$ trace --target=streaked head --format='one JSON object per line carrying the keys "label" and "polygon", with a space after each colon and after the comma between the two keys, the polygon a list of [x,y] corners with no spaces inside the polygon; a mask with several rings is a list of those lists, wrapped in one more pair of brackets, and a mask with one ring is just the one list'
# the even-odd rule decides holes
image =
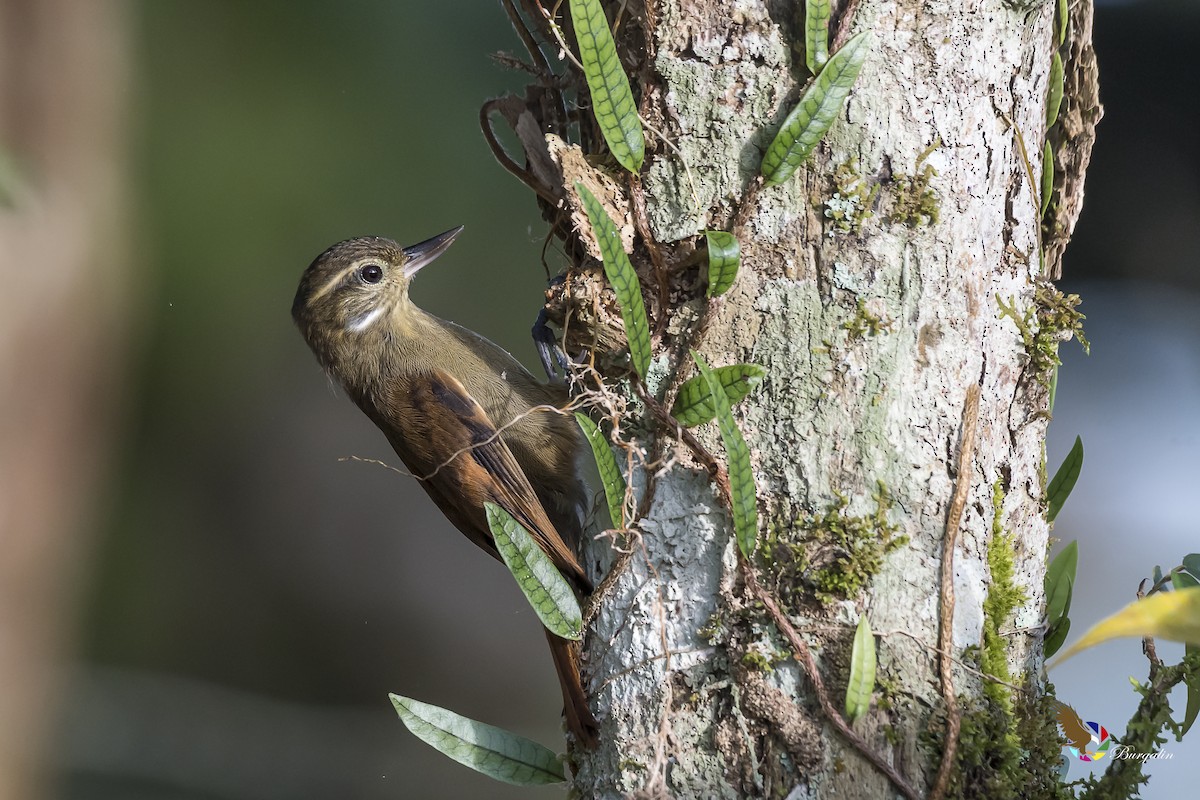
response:
{"label": "streaked head", "polygon": [[409,284],[416,273],[443,253],[462,230],[460,226],[416,245],[404,248],[392,240],[381,237],[362,237],[339,242],[318,256],[304,272],[292,306],[293,318],[307,341],[323,362],[327,361],[328,350],[335,342],[367,335],[395,312],[402,312],[407,305]]}

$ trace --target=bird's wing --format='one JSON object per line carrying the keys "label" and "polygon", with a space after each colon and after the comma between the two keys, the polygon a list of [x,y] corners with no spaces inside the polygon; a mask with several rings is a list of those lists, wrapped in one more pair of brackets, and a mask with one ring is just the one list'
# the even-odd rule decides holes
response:
{"label": "bird's wing", "polygon": [[1090,744],[1092,734],[1087,728],[1078,714],[1071,706],[1056,700],[1057,711],[1056,715],[1058,723],[1064,736],[1073,747],[1083,750]]}
{"label": "bird's wing", "polygon": [[580,586],[589,585],[581,566],[549,519],[529,481],[499,432],[484,410],[457,379],[442,369],[407,379],[389,398],[404,425],[404,431],[388,438],[396,450],[450,520],[473,541],[495,553],[483,503],[493,502],[505,509],[524,526],[565,576]]}

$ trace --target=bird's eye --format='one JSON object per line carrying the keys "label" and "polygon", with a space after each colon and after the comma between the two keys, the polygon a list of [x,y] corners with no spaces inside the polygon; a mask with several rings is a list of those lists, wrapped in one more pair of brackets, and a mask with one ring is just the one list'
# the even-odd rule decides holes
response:
{"label": "bird's eye", "polygon": [[383,270],[378,264],[369,264],[360,268],[359,273],[362,280],[369,284],[375,284],[381,282],[383,275]]}

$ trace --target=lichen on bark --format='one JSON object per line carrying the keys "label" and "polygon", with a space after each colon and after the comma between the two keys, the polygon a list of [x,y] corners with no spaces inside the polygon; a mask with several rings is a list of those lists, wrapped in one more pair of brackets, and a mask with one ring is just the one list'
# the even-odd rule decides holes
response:
{"label": "lichen on bark", "polygon": [[[706,325],[700,350],[713,367],[751,361],[767,368],[766,381],[734,411],[753,453],[764,541],[821,548],[818,520],[864,520],[894,546],[856,551],[848,539],[829,561],[781,588],[779,563],[761,563],[832,692],[844,671],[839,649],[863,612],[879,635],[879,672],[888,694],[856,728],[866,745],[920,788],[931,767],[919,741],[941,699],[936,690],[939,570],[965,391],[978,381],[983,391],[973,472],[955,557],[954,650],[983,644],[993,515],[991,486],[1004,485],[1002,519],[1011,536],[1011,618],[991,644],[1016,674],[1034,674],[1040,656],[1033,628],[1038,618],[1047,529],[1040,510],[1046,395],[1022,384],[1026,359],[1019,333],[1001,316],[994,299],[1031,293],[1039,265],[1039,206],[1017,147],[1017,132],[1040,139],[1053,18],[1052,3],[1021,10],[1001,0],[966,7],[950,2],[864,0],[836,9],[835,36],[871,29],[875,43],[847,104],[807,164],[781,186],[758,189],[761,154],[809,78],[798,49],[802,3],[779,0],[647,0],[626,4],[616,34],[650,131],[646,165],[639,180],[619,175],[612,184],[629,198],[632,260],[643,281],[655,334],[654,393],[667,386],[698,325]],[[587,665],[603,731],[599,750],[575,753],[576,787],[588,796],[826,796],[887,794],[889,782],[817,709],[811,679],[790,656],[793,649],[746,591],[727,513],[701,463],[655,420],[625,419],[620,430],[641,460],[633,485],[655,492],[616,557],[599,538],[590,558],[601,574],[618,565],[601,592],[587,641]],[[551,295],[550,316],[566,325],[568,349],[602,350],[595,367],[611,380],[622,376],[618,317],[579,230],[568,222],[570,194],[551,184],[538,193],[573,264]],[[742,270],[731,291],[707,307],[695,252],[705,228],[732,229],[742,244]],[[823,211],[838,165],[853,163],[873,209],[836,237]],[[579,164],[609,170],[583,115]],[[979,676],[956,667],[956,685],[967,698],[984,697]],[[852,579],[820,571],[859,552]],[[702,445],[720,454],[715,425],[694,429]],[[887,508],[872,493],[885,485]]]}

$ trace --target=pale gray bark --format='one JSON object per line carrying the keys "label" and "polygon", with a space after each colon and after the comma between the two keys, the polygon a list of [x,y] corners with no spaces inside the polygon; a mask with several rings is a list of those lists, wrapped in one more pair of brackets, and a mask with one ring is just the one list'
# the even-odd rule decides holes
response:
{"label": "pale gray bark", "polygon": [[[862,0],[845,34],[872,31],[873,49],[842,114],[807,165],[785,184],[757,194],[742,230],[743,267],[736,286],[722,302],[700,349],[713,366],[751,361],[769,369],[764,387],[734,410],[753,451],[760,503],[760,541],[773,530],[803,543],[802,518],[848,497],[847,515],[871,515],[881,482],[894,501],[886,517],[909,541],[885,557],[882,569],[864,591],[839,602],[794,604],[788,611],[814,650],[835,704],[841,706],[853,626],[865,612],[879,638],[880,675],[896,700],[888,710],[876,708],[854,728],[922,794],[938,762],[917,740],[941,702],[937,655],[941,550],[954,481],[966,390],[978,381],[982,394],[972,479],[955,555],[954,654],[980,642],[990,576],[986,554],[995,516],[993,488],[1002,490],[999,524],[1015,538],[1016,580],[1029,598],[1004,625],[1012,675],[1036,674],[1040,661],[1039,619],[1048,530],[1042,508],[1046,391],[1029,373],[1018,329],[999,314],[996,295],[1028,308],[1039,267],[1038,197],[1055,4],[1050,2]],[[895,788],[831,727],[812,699],[811,685],[791,658],[766,671],[743,666],[746,651],[769,656],[788,647],[743,589],[727,514],[685,447],[672,445],[673,461],[659,472],[655,500],[630,541],[633,557],[603,599],[587,639],[588,669],[602,724],[601,748],[578,756],[577,786],[584,796],[770,797],[890,797]],[[802,2],[659,0],[652,3],[656,51],[642,112],[673,144],[653,140],[643,173],[650,228],[667,251],[708,228],[726,229],[756,176],[763,151],[807,78],[800,51]],[[879,192],[860,232],[838,232],[822,214],[841,164],[848,164]],[[931,225],[893,219],[905,188],[897,176],[919,174],[926,163],[937,171],[930,184],[941,213]],[[686,330],[703,301],[683,292],[667,334]],[[844,326],[860,314],[860,303],[885,326],[875,335],[852,335]],[[968,698],[979,694],[980,680],[956,667],[955,690]],[[602,575],[613,562],[607,538],[592,547]],[[708,449],[724,459],[714,425],[698,430]],[[618,215],[627,201],[620,183],[611,186]],[[549,170],[531,153],[531,170],[544,177]],[[576,303],[576,317],[588,324],[587,303]],[[625,217],[626,244],[632,242],[633,222]],[[646,19],[639,3],[625,10]],[[1028,170],[1017,139],[1029,148]]]}

